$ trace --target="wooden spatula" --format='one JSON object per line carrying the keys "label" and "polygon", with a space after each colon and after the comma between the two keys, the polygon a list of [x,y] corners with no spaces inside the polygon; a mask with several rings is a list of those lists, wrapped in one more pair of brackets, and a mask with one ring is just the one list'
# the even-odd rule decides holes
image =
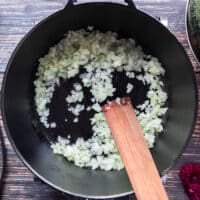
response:
{"label": "wooden spatula", "polygon": [[113,137],[115,141],[124,164],[130,181],[135,192],[136,196],[138,200],[168,200],[167,195],[163,186],[158,172],[151,154],[149,150],[142,132],[142,130],[136,116],[133,106],[132,106],[130,98],[122,98],[120,104],[114,101],[110,104],[103,105],[103,111],[105,115],[108,124],[111,130]]}

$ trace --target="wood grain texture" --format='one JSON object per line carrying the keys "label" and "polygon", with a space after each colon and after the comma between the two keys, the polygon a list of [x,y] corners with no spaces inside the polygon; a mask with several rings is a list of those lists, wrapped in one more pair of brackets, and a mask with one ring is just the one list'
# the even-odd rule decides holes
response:
{"label": "wood grain texture", "polygon": [[166,192],[162,184],[161,179],[145,139],[142,129],[137,118],[133,107],[130,98],[125,97],[121,99],[121,104],[114,101],[110,104],[104,105],[103,110],[106,120],[109,126],[125,167],[131,184],[137,198],[137,200],[168,200]]}
{"label": "wood grain texture", "polygon": [[[11,54],[17,44],[21,39],[34,25],[47,16],[58,10],[63,8],[67,0],[8,0],[10,1],[0,0],[0,83],[1,83],[5,68]],[[3,134],[3,138],[5,149],[5,167],[3,179],[3,187],[0,195],[2,200],[82,200],[82,198],[78,198],[63,194],[43,183],[39,181],[34,181],[34,176],[23,164],[16,155],[11,146],[4,132]],[[169,18],[169,28],[175,35],[185,48],[192,61],[196,74],[198,89],[200,93],[200,67],[194,58],[188,46],[185,30],[184,19],[186,0],[136,0],[136,6],[154,16],[164,16]],[[188,199],[183,190],[178,175],[178,171],[184,162],[200,162],[200,112],[198,111],[196,123],[192,138],[184,153],[174,167],[169,171],[166,183],[166,187],[170,200],[186,200]],[[135,198],[131,195],[127,197],[119,198],[117,200],[132,200]]]}

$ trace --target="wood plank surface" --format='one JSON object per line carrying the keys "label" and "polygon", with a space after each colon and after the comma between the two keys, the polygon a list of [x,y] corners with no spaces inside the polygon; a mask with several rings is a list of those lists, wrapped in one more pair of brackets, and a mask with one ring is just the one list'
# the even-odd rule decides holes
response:
{"label": "wood plank surface", "polygon": [[[0,0],[0,85],[2,80],[6,65],[12,52],[22,37],[36,24],[45,17],[58,10],[63,8],[67,0],[8,0],[10,1]],[[35,180],[34,176],[23,164],[16,155],[9,142],[5,133],[3,131],[3,136],[5,159],[5,165],[0,196],[2,200],[65,200],[82,200],[82,198],[78,198],[63,194],[38,180]],[[168,18],[169,22],[169,28],[183,45],[191,59],[196,73],[198,90],[200,93],[200,68],[193,56],[188,46],[185,30],[185,26],[184,24],[185,20],[184,16],[185,14],[186,0],[136,0],[136,6],[154,16],[163,16]],[[169,195],[169,200],[186,200],[188,199],[183,190],[178,176],[178,172],[183,163],[188,162],[200,162],[200,113],[198,109],[196,125],[193,135],[184,153],[177,163],[168,173],[166,183],[166,189]],[[134,199],[133,195],[117,199],[121,200],[132,200]],[[1,128],[3,126],[1,119],[0,121]]]}

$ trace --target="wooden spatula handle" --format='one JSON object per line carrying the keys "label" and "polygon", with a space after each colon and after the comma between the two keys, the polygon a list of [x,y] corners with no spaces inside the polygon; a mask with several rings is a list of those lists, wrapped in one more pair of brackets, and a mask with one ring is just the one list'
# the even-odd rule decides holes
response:
{"label": "wooden spatula handle", "polygon": [[105,116],[112,133],[113,137],[115,141],[124,164],[130,181],[135,192],[138,200],[168,200],[167,195],[163,186],[158,172],[151,154],[146,143],[142,130],[138,121],[132,105],[130,99],[123,98],[120,104],[113,102],[104,106],[103,109]]}

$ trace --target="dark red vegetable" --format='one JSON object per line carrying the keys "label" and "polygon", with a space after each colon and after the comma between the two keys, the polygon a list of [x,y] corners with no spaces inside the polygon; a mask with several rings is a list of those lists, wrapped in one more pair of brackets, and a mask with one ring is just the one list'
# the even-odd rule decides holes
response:
{"label": "dark red vegetable", "polygon": [[189,164],[184,164],[180,170],[179,175],[180,179],[181,178],[183,186],[184,186],[185,191],[188,195],[190,199],[191,200],[200,200],[200,164],[188,163]]}

